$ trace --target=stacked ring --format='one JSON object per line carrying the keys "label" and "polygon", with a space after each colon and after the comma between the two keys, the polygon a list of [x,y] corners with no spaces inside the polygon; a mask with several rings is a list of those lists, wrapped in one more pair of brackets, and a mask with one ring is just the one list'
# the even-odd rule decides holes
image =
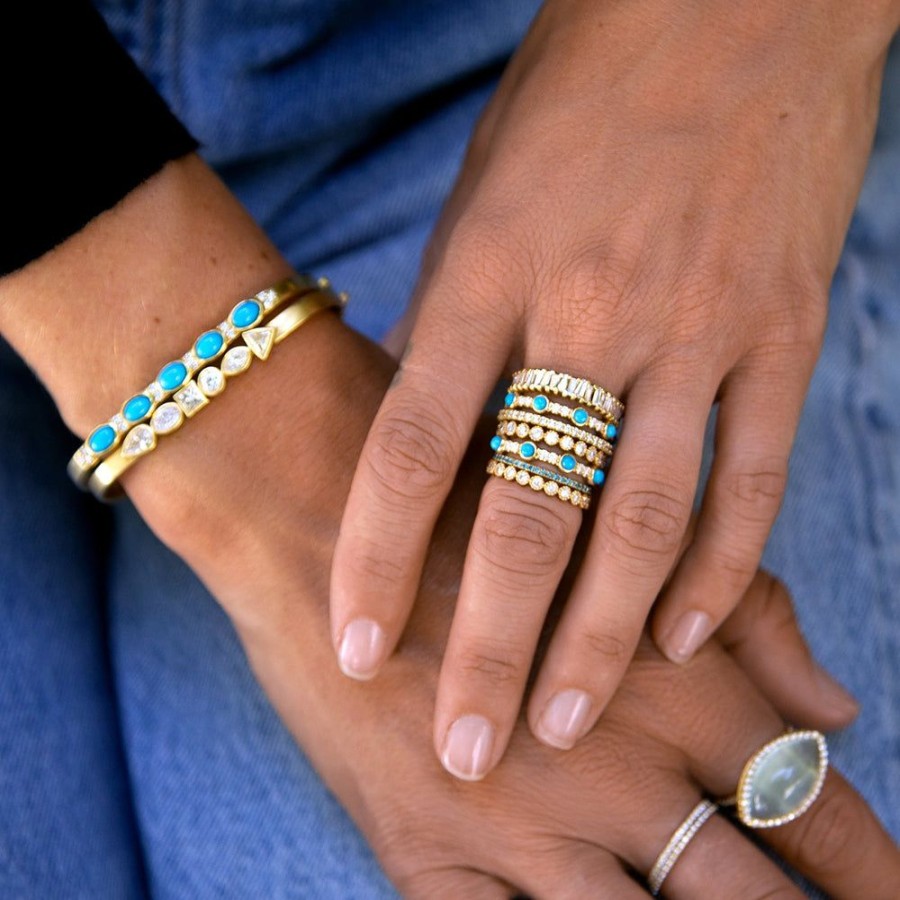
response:
{"label": "stacked ring", "polygon": [[[589,508],[592,490],[605,483],[606,469],[612,456],[624,406],[616,397],[588,380],[545,369],[527,369],[515,373],[498,416],[497,432],[490,442],[494,455],[487,473],[548,494],[582,509]],[[574,406],[552,400],[548,392],[583,405]]]}

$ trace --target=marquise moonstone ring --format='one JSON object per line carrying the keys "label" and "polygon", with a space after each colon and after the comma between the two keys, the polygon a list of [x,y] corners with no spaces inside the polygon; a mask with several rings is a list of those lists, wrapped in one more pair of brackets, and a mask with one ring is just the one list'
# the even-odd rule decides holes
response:
{"label": "marquise moonstone ring", "polygon": [[765,745],[750,758],[744,768],[739,781],[736,796],[727,802],[736,803],[738,819],[747,827],[759,829],[781,826],[797,819],[811,807],[821,792],[828,766],[828,751],[824,736],[818,730],[790,731]]}

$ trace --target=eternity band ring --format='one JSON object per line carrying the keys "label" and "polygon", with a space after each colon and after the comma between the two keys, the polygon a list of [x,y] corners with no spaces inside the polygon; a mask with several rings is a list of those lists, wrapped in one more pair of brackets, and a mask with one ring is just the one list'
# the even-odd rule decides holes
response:
{"label": "eternity band ring", "polygon": [[718,808],[717,804],[706,799],[698,803],[673,834],[664,848],[657,858],[647,878],[648,886],[653,896],[657,896],[665,880],[672,870],[683,852],[705,823],[714,815]]}

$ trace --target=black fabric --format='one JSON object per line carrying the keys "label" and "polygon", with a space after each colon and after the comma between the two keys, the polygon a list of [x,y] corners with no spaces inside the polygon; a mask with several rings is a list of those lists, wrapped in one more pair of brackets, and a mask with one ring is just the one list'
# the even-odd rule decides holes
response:
{"label": "black fabric", "polygon": [[165,163],[191,152],[198,146],[109,31],[89,0],[9,0],[0,11],[0,209],[4,226],[0,238],[0,275],[13,271],[55,246],[163,167]]}

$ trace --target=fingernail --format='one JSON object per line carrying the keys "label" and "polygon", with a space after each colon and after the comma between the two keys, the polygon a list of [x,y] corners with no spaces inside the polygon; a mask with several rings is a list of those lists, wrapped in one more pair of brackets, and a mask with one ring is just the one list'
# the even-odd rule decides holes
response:
{"label": "fingernail", "polygon": [[570,749],[582,733],[592,706],[591,698],[586,692],[576,689],[569,689],[558,693],[552,697],[543,711],[536,728],[540,740],[558,749]]}
{"label": "fingernail", "polygon": [[671,661],[679,664],[686,662],[690,659],[709,636],[711,632],[711,617],[704,612],[692,611],[682,615],[667,636],[664,642],[663,651]]}
{"label": "fingernail", "polygon": [[848,690],[836,680],[820,665],[816,664],[816,675],[819,689],[823,699],[839,714],[849,716],[853,714],[854,718],[859,712],[859,703]]}
{"label": "fingernail", "polygon": [[381,663],[386,643],[386,634],[376,622],[366,619],[357,619],[347,624],[344,630],[339,651],[339,666],[346,676],[359,680],[368,680],[374,677]]}
{"label": "fingernail", "polygon": [[445,769],[457,778],[469,781],[475,781],[484,777],[491,759],[495,735],[493,726],[485,717],[478,715],[465,715],[456,720],[448,730],[441,755],[441,761]]}

